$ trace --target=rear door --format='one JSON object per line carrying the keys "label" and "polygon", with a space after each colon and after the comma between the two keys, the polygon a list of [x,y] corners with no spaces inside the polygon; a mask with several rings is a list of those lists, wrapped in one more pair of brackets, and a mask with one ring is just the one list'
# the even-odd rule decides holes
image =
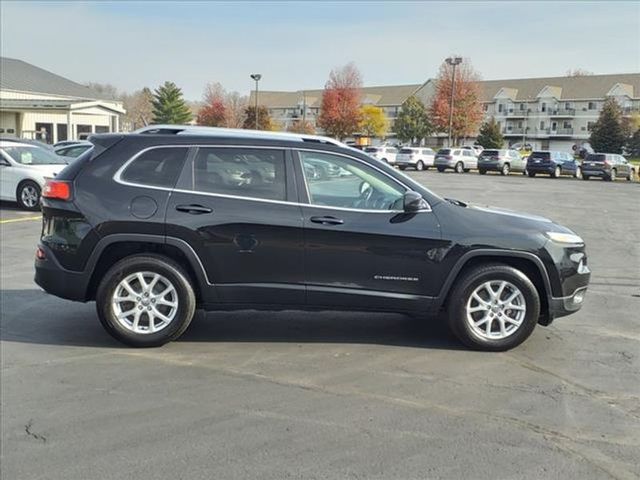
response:
{"label": "rear door", "polygon": [[201,146],[196,148],[187,164],[176,190],[172,193],[167,211],[167,236],[183,239],[196,251],[206,271],[209,283],[215,286],[216,293],[223,303],[300,305],[304,303],[302,215],[294,183],[289,179],[292,168],[290,152],[282,148]]}
{"label": "rear door", "polygon": [[[299,190],[302,196],[305,238],[305,279],[309,304],[319,306],[400,310],[408,306],[431,301],[424,294],[432,265],[427,253],[440,243],[440,229],[437,219],[430,209],[412,214],[402,212],[402,202],[406,187],[374,166],[356,158],[340,154],[301,150],[295,172],[300,175]],[[319,158],[340,167],[341,175],[325,181],[309,178],[302,175],[305,165]]]}

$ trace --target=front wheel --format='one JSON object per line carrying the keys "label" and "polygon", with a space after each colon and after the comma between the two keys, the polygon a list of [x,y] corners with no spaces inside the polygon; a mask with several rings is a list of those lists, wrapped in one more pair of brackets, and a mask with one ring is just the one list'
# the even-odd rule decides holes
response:
{"label": "front wheel", "polygon": [[616,175],[617,173],[615,169],[612,169],[610,174],[608,177],[604,177],[609,181],[615,181],[616,179]]}
{"label": "front wheel", "polygon": [[456,173],[460,173],[458,174],[464,173],[464,166],[462,162],[457,162],[454,169]]}
{"label": "front wheel", "polygon": [[141,254],[124,258],[115,264],[102,278],[96,294],[96,307],[100,321],[109,334],[121,342],[134,347],[156,347],[178,338],[188,327],[195,313],[196,303],[194,290],[188,276],[180,265],[166,257],[149,254]]}
{"label": "front wheel", "polygon": [[483,169],[480,169],[479,172],[479,174],[484,175],[488,172],[487,171]]}
{"label": "front wheel", "polygon": [[529,278],[521,271],[503,264],[491,264],[478,266],[469,270],[458,278],[448,302],[449,325],[452,331],[463,343],[471,348],[488,351],[502,351],[511,349],[522,343],[529,337],[536,325],[540,311],[540,300],[538,292]]}
{"label": "front wheel", "polygon": [[407,168],[405,166],[398,166],[399,170],[403,171]]}
{"label": "front wheel", "polygon": [[552,174],[551,175],[552,178],[559,178],[561,175],[561,168],[558,166],[556,166]]}
{"label": "front wheel", "polygon": [[627,177],[628,182],[629,181],[633,181],[634,179],[634,173],[635,173],[633,169],[630,169],[629,173]]}
{"label": "front wheel", "polygon": [[578,166],[574,175],[576,179],[581,179],[583,178],[582,169],[579,167]]}
{"label": "front wheel", "polygon": [[416,164],[415,169],[416,167],[416,171],[423,171],[424,169],[424,164],[420,159]]}
{"label": "front wheel", "polygon": [[588,175],[583,175],[582,178],[583,180],[588,181],[590,178],[590,176]]}
{"label": "front wheel", "polygon": [[501,171],[501,175],[505,176],[509,175],[510,171],[510,165],[507,163],[505,163],[502,168]]}
{"label": "front wheel", "polygon": [[536,173],[534,172],[527,172],[528,176],[532,178],[536,176]]}
{"label": "front wheel", "polygon": [[21,183],[17,190],[17,204],[23,209],[35,211],[40,208],[41,189],[38,184],[30,180]]}

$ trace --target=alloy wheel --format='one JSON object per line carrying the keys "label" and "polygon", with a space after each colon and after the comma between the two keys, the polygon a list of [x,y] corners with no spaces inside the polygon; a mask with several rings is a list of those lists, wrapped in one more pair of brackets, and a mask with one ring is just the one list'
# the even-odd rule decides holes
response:
{"label": "alloy wheel", "polygon": [[466,306],[466,319],[472,331],[481,338],[492,340],[500,340],[512,336],[520,327],[526,318],[526,302],[523,294],[519,288],[512,283],[504,280],[490,280],[479,285],[470,295]]}
{"label": "alloy wheel", "polygon": [[29,208],[34,208],[37,206],[39,199],[39,194],[36,188],[32,185],[25,185],[21,190],[21,195],[20,193],[21,200],[24,205]]}
{"label": "alloy wheel", "polygon": [[119,282],[114,291],[112,301],[113,310],[118,323],[128,330],[138,334],[148,334],[155,333],[167,327],[176,316],[179,304],[177,289],[167,278],[157,273],[145,271],[131,274]]}

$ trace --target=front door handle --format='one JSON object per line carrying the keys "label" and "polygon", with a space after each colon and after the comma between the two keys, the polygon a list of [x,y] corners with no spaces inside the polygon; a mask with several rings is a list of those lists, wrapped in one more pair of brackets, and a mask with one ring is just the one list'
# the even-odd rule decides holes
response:
{"label": "front door handle", "polygon": [[212,213],[214,211],[210,208],[201,205],[192,204],[188,205],[177,205],[175,208],[177,211],[184,212],[196,215]]}
{"label": "front door handle", "polygon": [[326,225],[340,225],[344,223],[345,222],[341,219],[330,216],[315,216],[310,218],[310,222]]}

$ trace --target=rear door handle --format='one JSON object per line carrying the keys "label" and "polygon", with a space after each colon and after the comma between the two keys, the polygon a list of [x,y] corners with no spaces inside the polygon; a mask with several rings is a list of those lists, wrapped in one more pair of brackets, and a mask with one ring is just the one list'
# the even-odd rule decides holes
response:
{"label": "rear door handle", "polygon": [[315,216],[310,218],[310,222],[326,225],[340,225],[344,223],[345,222],[341,219],[330,216]]}
{"label": "rear door handle", "polygon": [[174,208],[178,211],[196,215],[212,213],[213,209],[201,205],[192,204],[188,205],[178,205]]}

